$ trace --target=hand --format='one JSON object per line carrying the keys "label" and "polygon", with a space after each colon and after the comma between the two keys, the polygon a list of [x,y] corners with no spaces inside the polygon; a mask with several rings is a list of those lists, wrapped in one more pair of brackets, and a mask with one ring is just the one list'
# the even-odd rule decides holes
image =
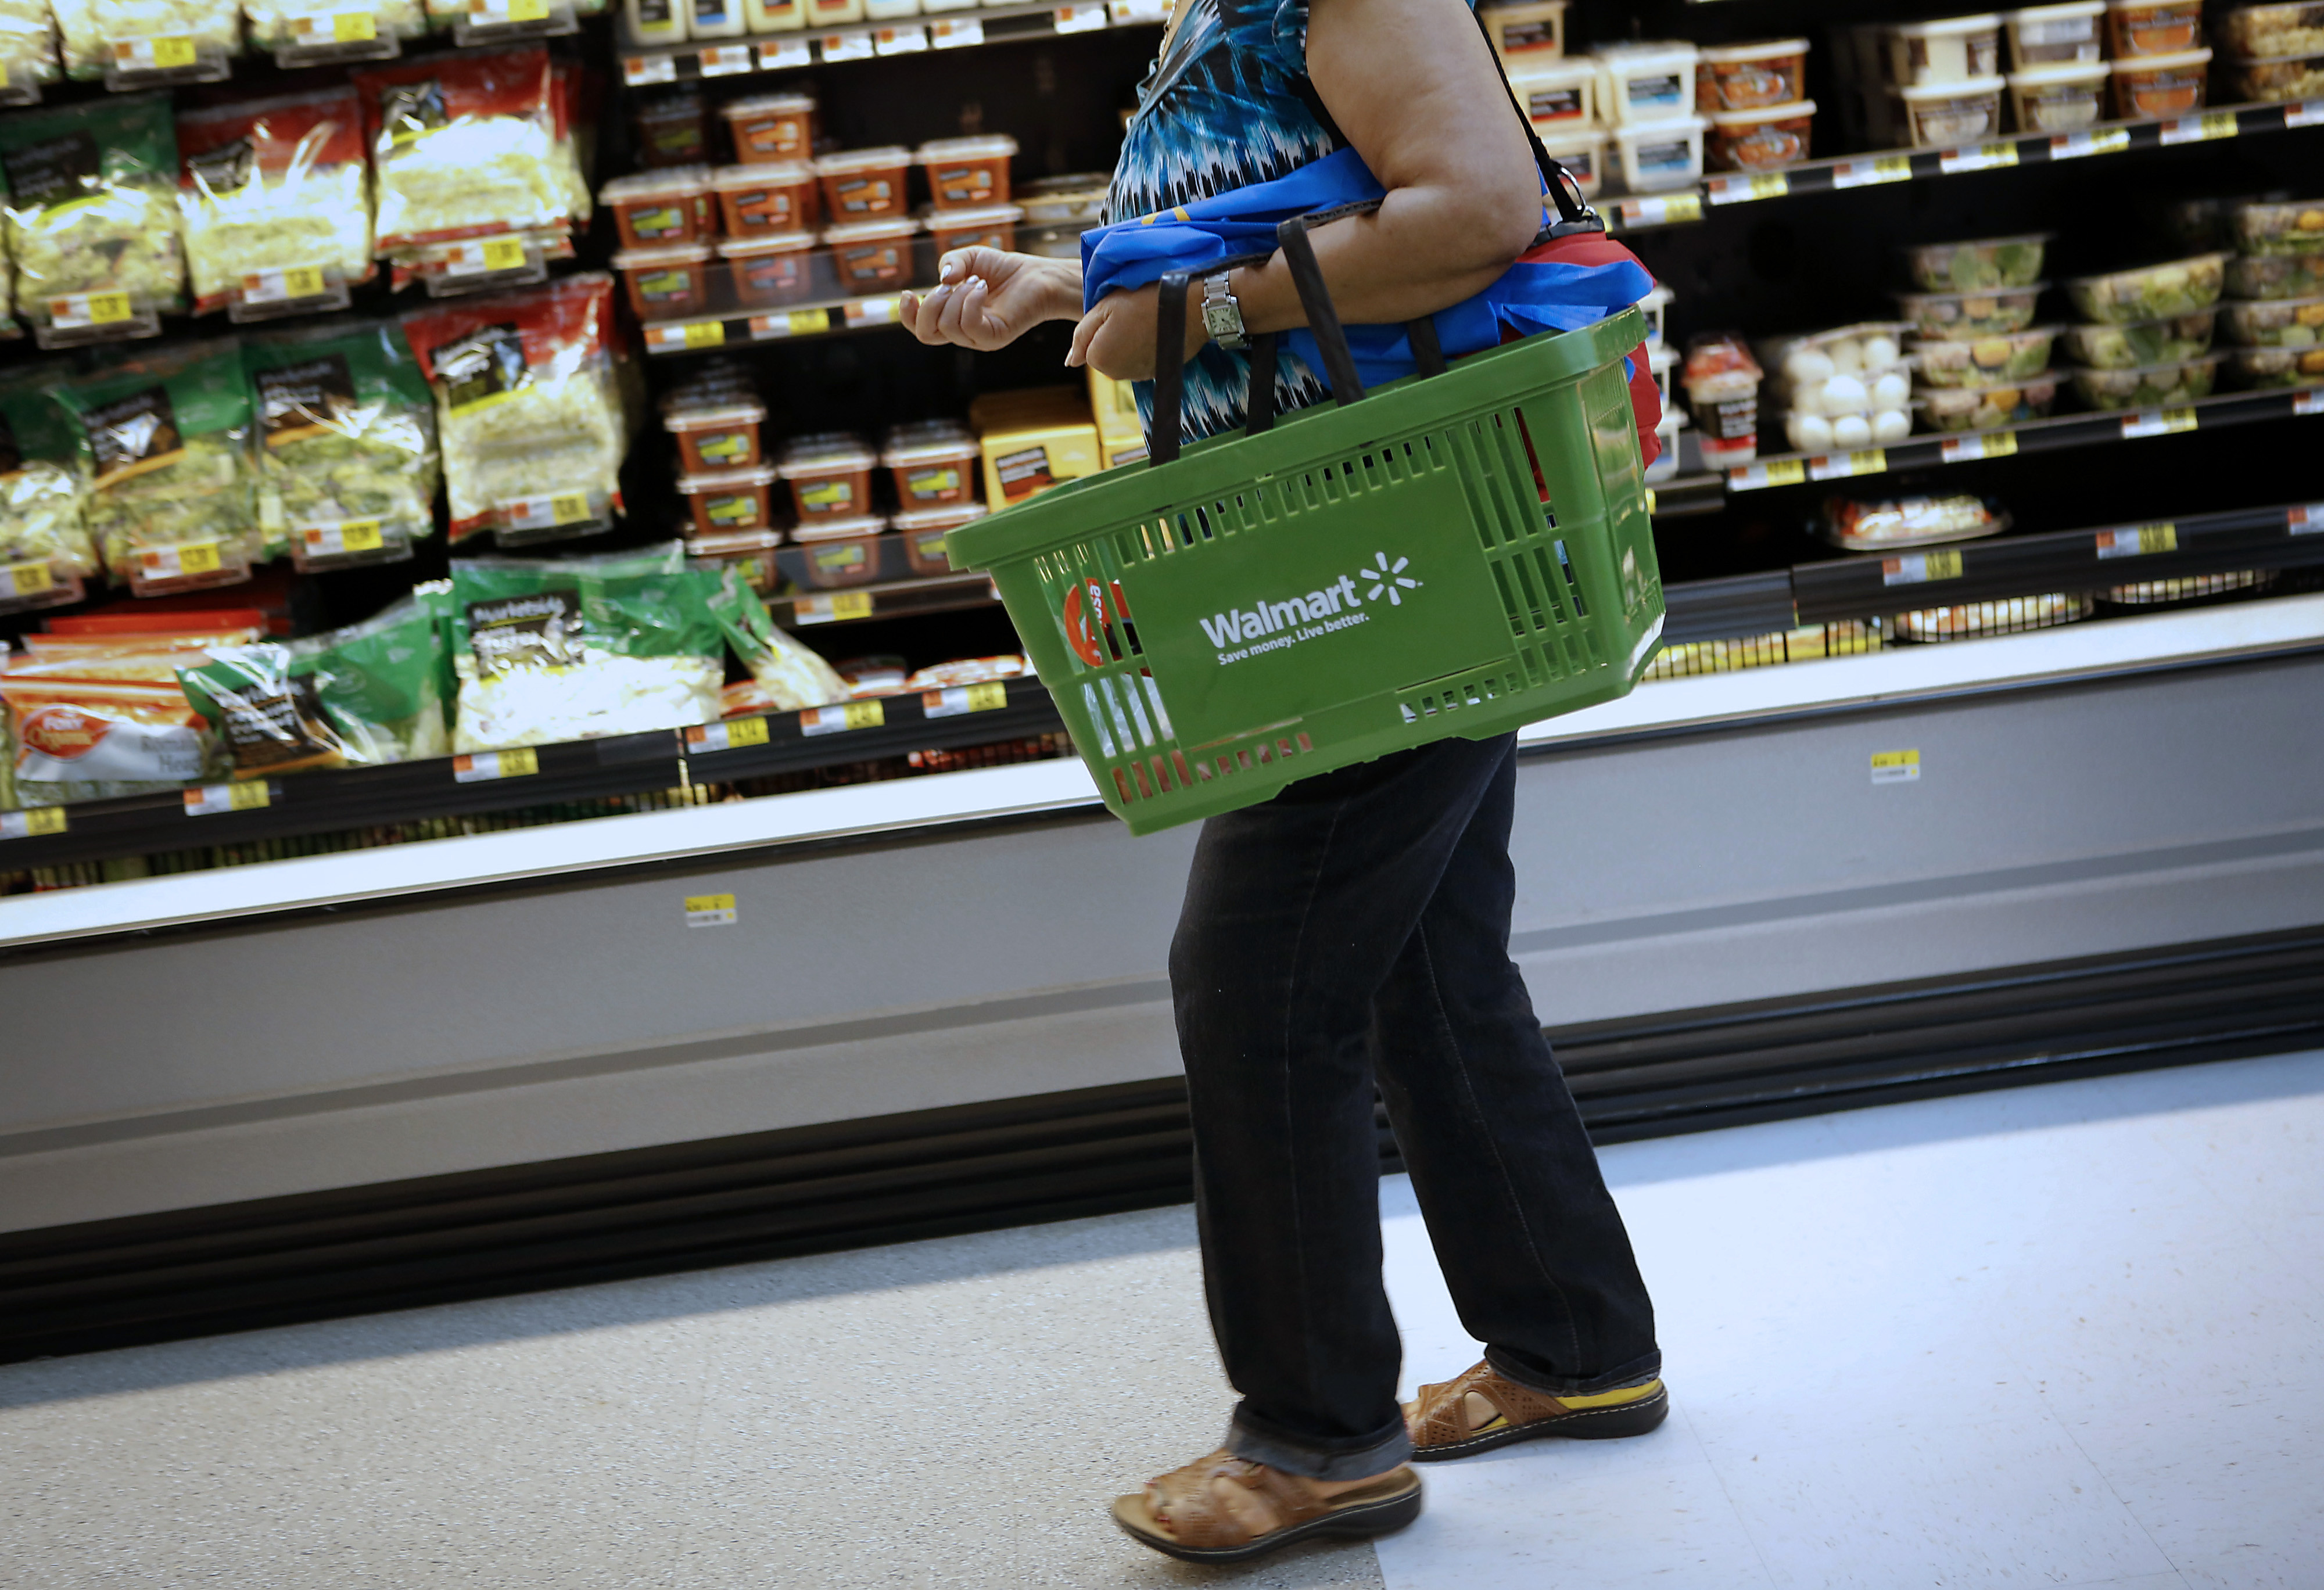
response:
{"label": "hand", "polygon": [[[1159,285],[1109,293],[1078,322],[1065,364],[1070,367],[1086,364],[1116,380],[1148,380],[1155,374]],[[1185,339],[1181,363],[1192,359],[1209,338],[1201,317],[1197,291],[1190,290]]]}
{"label": "hand", "polygon": [[907,291],[900,298],[899,320],[920,342],[932,345],[954,345],[988,353],[1004,346],[1043,320],[1074,318],[1079,313],[1081,294],[1079,263],[979,247],[947,253],[939,263],[940,285],[924,293]]}

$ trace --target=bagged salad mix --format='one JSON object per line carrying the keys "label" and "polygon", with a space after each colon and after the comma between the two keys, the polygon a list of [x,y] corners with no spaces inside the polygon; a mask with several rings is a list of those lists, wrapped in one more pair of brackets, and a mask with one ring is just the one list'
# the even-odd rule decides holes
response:
{"label": "bagged salad mix", "polygon": [[52,0],[67,72],[77,79],[97,79],[117,62],[133,69],[152,70],[158,64],[150,53],[142,58],[119,55],[115,43],[166,37],[189,39],[204,56],[230,57],[241,53],[242,29],[239,0]]}
{"label": "bagged salad mix", "polygon": [[226,308],[240,288],[253,307],[315,298],[369,280],[373,268],[361,99],[352,88],[342,88],[184,113],[177,120],[185,248],[198,313]]}
{"label": "bagged salad mix", "polygon": [[503,540],[572,535],[604,526],[622,505],[618,474],[627,442],[628,425],[613,356],[613,280],[605,273],[584,273],[518,292],[457,299],[405,315],[403,328],[435,393],[454,543],[490,528]]}
{"label": "bagged salad mix", "polygon": [[0,63],[5,63],[9,86],[54,82],[59,75],[52,38],[48,0],[0,0]]}
{"label": "bagged salad mix", "polygon": [[452,565],[449,650],[457,682],[453,750],[473,752],[687,726],[718,720],[724,660],[720,610],[731,598],[719,576],[687,568],[680,543],[671,542],[633,552],[561,559],[456,558]]}
{"label": "bagged salad mix", "polygon": [[438,618],[431,602],[410,594],[364,622],[298,640],[212,648],[205,660],[180,668],[178,677],[190,703],[218,734],[237,780],[312,768],[377,765],[448,754]]}
{"label": "bagged salad mix", "polygon": [[22,375],[0,383],[0,607],[42,604],[74,582],[97,576],[100,566],[85,518],[86,489],[76,458],[76,432],[69,414],[46,393],[44,378]]}
{"label": "bagged salad mix", "polygon": [[258,518],[269,546],[287,545],[301,565],[386,560],[431,533],[438,466],[432,397],[399,324],[392,321],[337,321],[253,335],[242,346],[259,439]]}
{"label": "bagged salad mix", "polygon": [[92,305],[57,299],[97,294],[124,293],[136,310],[177,311],[185,308],[178,213],[174,195],[178,154],[168,96],[154,93],[0,116],[0,178],[5,184],[7,247],[17,273],[15,302],[30,325],[60,330],[91,323]]}
{"label": "bagged salad mix", "polygon": [[113,361],[94,375],[57,384],[53,392],[78,423],[79,464],[89,483],[89,528],[107,566],[126,575],[140,596],[240,581],[266,554],[256,515],[251,405],[238,342],[222,338]]}
{"label": "bagged salad mix", "polygon": [[[272,52],[291,47],[335,42],[332,8],[318,0],[242,0],[254,45]],[[428,32],[428,15],[421,0],[366,0],[377,37],[415,41]]]}
{"label": "bagged salad mix", "polygon": [[741,570],[731,566],[720,572],[721,588],[714,606],[731,647],[752,674],[748,681],[727,686],[722,694],[722,712],[726,717],[776,711],[796,711],[849,699],[849,685],[823,657],[778,628],[762,601],[748,588]]}
{"label": "bagged salad mix", "polygon": [[569,143],[561,154],[553,70],[545,49],[529,48],[425,57],[351,73],[366,111],[377,184],[376,227],[380,250],[392,254],[442,243],[567,226],[573,213]]}

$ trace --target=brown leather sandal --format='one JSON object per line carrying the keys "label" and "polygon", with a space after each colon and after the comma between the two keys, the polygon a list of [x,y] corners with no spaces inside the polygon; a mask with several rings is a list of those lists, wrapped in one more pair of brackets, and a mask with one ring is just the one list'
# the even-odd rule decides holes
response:
{"label": "brown leather sandal", "polygon": [[[1481,1452],[1516,1442],[1553,1436],[1578,1438],[1611,1438],[1645,1434],[1661,1424],[1668,1414],[1668,1392],[1659,1377],[1600,1393],[1554,1396],[1519,1384],[1499,1374],[1488,1362],[1480,1362],[1449,1383],[1424,1385],[1406,1411],[1416,1462],[1440,1461]],[[1493,1411],[1490,1419],[1472,1425],[1467,1400],[1473,1393]]]}
{"label": "brown leather sandal", "polygon": [[[1321,1499],[1279,1471],[1234,1457],[1223,1448],[1149,1483],[1147,1493],[1117,1497],[1112,1511],[1116,1523],[1139,1542],[1177,1559],[1220,1565],[1247,1560],[1304,1539],[1323,1536],[1370,1537],[1403,1528],[1419,1516],[1422,1504],[1421,1480],[1407,1467],[1400,1467],[1370,1484]],[[1266,1500],[1279,1521],[1277,1528],[1254,1535],[1241,1521],[1220,1508],[1213,1483],[1221,1477],[1241,1485]]]}

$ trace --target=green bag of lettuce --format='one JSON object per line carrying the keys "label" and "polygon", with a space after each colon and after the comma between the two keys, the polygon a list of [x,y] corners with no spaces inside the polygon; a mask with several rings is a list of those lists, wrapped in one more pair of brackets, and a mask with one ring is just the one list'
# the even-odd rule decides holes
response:
{"label": "green bag of lettuce", "polygon": [[22,375],[0,382],[0,609],[38,602],[52,584],[96,576],[100,567],[86,521],[84,483],[76,458],[76,431],[69,414],[48,395],[42,377]]}
{"label": "green bag of lettuce", "polygon": [[721,587],[716,575],[687,568],[680,543],[671,542],[633,552],[552,559],[484,557],[452,562],[452,658],[458,683],[453,738],[455,752],[474,752],[674,728],[716,721],[724,671],[722,623],[712,604]]}
{"label": "green bag of lettuce", "polygon": [[409,556],[410,543],[431,535],[439,465],[432,396],[398,322],[345,321],[249,336],[243,345],[259,441],[258,516],[269,547],[286,545],[301,570],[392,561]]}
{"label": "green bag of lettuce", "polygon": [[235,583],[268,555],[257,520],[251,453],[252,409],[237,343],[224,339],[116,360],[95,374],[54,387],[56,397],[78,423],[79,458],[90,489],[89,528],[104,560],[143,596]]}
{"label": "green bag of lettuce", "polygon": [[0,117],[0,185],[5,185],[7,244],[17,274],[16,304],[45,345],[143,315],[185,308],[177,189],[179,160],[170,99],[165,93],[119,97]]}
{"label": "green bag of lettuce", "polygon": [[234,762],[234,778],[253,778],[305,769],[379,765],[448,754],[437,616],[426,602],[409,595],[363,623],[297,640],[214,648],[203,663],[177,671],[187,698],[217,731]]}

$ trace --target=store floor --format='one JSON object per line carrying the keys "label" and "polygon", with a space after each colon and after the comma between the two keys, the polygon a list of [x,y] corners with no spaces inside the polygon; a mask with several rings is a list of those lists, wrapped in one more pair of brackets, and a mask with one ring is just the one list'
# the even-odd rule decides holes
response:
{"label": "store floor", "polygon": [[[1213,1443],[1227,1407],[1204,1328],[1189,1211],[1177,1209],[0,1368],[0,1581],[14,1589],[145,1584],[413,1590],[425,1586],[1383,1585],[1403,1590],[1563,1586],[2319,1586],[2324,1567],[2324,1052],[1987,1094],[1609,1148],[1604,1156],[1656,1291],[1676,1414],[1658,1433],[1630,1442],[1536,1445],[1429,1471],[1426,1517],[1380,1546],[1305,1549],[1239,1575],[1181,1567],[1120,1541],[1102,1513],[1107,1495]],[[1471,1362],[1402,1178],[1383,1187],[1391,1276],[1412,1377],[1444,1378]]]}

